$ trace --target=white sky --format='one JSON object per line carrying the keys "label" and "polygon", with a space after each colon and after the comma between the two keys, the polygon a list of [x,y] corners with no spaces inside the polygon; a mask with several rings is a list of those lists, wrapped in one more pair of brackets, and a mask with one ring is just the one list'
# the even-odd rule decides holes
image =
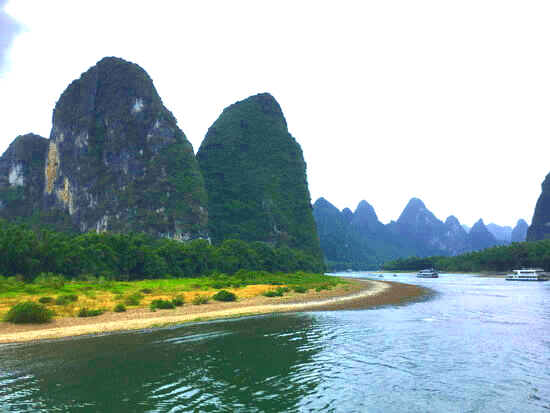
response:
{"label": "white sky", "polygon": [[308,167],[308,177],[312,201],[322,196],[339,208],[355,208],[362,198],[373,205],[382,223],[397,219],[411,197],[420,198],[441,221],[452,214],[470,227],[479,219],[513,227],[520,217],[530,223],[544,177],[550,172],[548,157],[550,129],[550,7],[549,1],[464,0],[458,1],[297,1],[102,1],[12,0],[5,9],[26,27],[24,33],[16,37],[0,81],[0,153],[17,135],[33,132],[49,138],[52,111],[58,99],[69,83],[105,56],[117,56],[138,64],[149,73],[166,107],[175,114],[179,125],[197,151],[207,130],[226,106],[260,92],[269,92],[280,102],[291,132],[302,147]]}

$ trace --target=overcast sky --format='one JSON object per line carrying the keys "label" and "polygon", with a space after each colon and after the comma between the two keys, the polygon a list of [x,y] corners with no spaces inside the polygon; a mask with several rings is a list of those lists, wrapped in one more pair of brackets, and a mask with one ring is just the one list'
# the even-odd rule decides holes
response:
{"label": "overcast sky", "polygon": [[303,148],[312,200],[323,197],[340,209],[348,207],[354,210],[362,198],[373,205],[382,223],[397,219],[411,197],[420,198],[441,221],[452,215],[471,227],[478,219],[512,227],[521,217],[530,223],[544,177],[549,173],[550,91],[550,1],[532,1],[443,1],[258,1],[86,1],[0,0],[1,39],[0,44],[0,152],[4,151],[17,135],[33,132],[49,138],[52,110],[67,85],[105,56],[117,56],[138,64],[149,73],[166,107],[173,112],[196,153],[207,130],[226,106],[260,92],[270,92],[282,106],[290,131]]}

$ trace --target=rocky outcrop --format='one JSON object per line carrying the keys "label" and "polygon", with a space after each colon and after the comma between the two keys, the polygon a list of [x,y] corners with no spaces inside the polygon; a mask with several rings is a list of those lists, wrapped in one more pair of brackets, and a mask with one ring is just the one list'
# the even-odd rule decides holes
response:
{"label": "rocky outcrop", "polygon": [[376,213],[373,207],[369,203],[362,199],[359,203],[356,209],[353,214],[352,225],[361,233],[374,233],[379,231],[383,228],[383,224],[379,221]]}
{"label": "rocky outcrop", "polygon": [[513,230],[512,229],[511,240],[513,242],[522,242],[526,240],[527,232],[529,227],[526,221],[522,219],[520,219],[517,223]]}
{"label": "rocky outcrop", "polygon": [[217,243],[229,238],[235,238],[250,242],[255,241],[267,242],[277,246],[287,246],[304,250],[322,256],[313,214],[306,173],[306,166],[300,146],[288,131],[286,120],[277,101],[267,92],[250,97],[227,107],[209,129],[197,153],[197,157],[209,197],[208,208],[211,225],[210,229],[213,241]]}
{"label": "rocky outcrop", "polygon": [[535,241],[550,238],[550,172],[545,178],[541,186],[542,190],[541,194],[538,199],[535,208],[532,220],[527,232],[526,241]]}
{"label": "rocky outcrop", "polygon": [[16,138],[0,158],[0,216],[6,218],[29,217],[41,210],[44,190],[44,168],[48,144],[48,140],[40,136],[31,133]]}
{"label": "rocky outcrop", "polygon": [[444,224],[445,228],[445,231],[442,244],[444,250],[448,252],[451,255],[456,255],[464,252],[465,246],[465,242],[467,238],[467,233],[459,221],[455,216],[451,215],[446,220]]}
{"label": "rocky outcrop", "polygon": [[475,251],[480,250],[494,246],[499,244],[494,236],[487,228],[484,223],[482,219],[479,219],[474,225],[469,232],[465,242],[465,247],[466,251]]}
{"label": "rocky outcrop", "polygon": [[111,56],[103,59],[70,84],[61,96],[54,109],[50,139],[41,145],[41,157],[34,166],[41,174],[42,180],[36,188],[42,193],[43,220],[58,224],[60,219],[70,221],[73,230],[84,232],[89,230],[140,231],[176,239],[186,239],[207,236],[206,193],[191,145],[177,125],[174,116],[164,106],[148,74],[140,66]]}
{"label": "rocky outcrop", "polygon": [[391,229],[401,237],[416,245],[416,255],[421,256],[430,255],[445,254],[444,249],[445,245],[443,241],[446,230],[444,223],[435,217],[433,213],[427,209],[423,202],[417,198],[412,198],[407,205],[396,222],[390,225]]}

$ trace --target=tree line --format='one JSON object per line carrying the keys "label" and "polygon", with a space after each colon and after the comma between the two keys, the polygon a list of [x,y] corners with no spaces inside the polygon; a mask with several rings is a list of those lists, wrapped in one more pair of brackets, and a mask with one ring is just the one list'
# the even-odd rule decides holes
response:
{"label": "tree line", "polygon": [[104,277],[115,280],[129,280],[174,277],[188,277],[207,276],[213,273],[232,274],[239,270],[275,272],[323,272],[325,268],[321,259],[301,250],[284,247],[276,248],[269,244],[260,242],[246,242],[230,238],[217,245],[212,245],[208,240],[200,239],[183,242],[165,238],[158,239],[144,233],[133,232],[129,233],[91,232],[83,234],[73,234],[44,229],[30,229],[26,226],[0,221],[0,274],[6,276],[20,276],[26,281],[31,281],[41,273],[52,273],[62,275],[68,279],[73,279],[87,276]]}
{"label": "tree line", "polygon": [[550,239],[534,242],[517,242],[504,246],[497,246],[478,251],[474,251],[451,257],[434,256],[430,257],[414,257],[402,258],[388,262],[383,265],[383,270],[395,270],[416,271],[427,268],[435,268],[441,271],[454,272],[469,272],[492,271],[501,272],[524,268],[540,268],[550,272]]}

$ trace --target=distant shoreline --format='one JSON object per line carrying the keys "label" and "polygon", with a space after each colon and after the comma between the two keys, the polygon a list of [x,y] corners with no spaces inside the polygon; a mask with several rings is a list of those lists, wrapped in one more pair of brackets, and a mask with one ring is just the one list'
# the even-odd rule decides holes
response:
{"label": "distant shoreline", "polygon": [[418,286],[394,282],[351,279],[351,284],[330,290],[316,291],[277,298],[258,296],[228,303],[213,302],[203,305],[187,305],[171,310],[158,310],[154,312],[144,308],[133,309],[123,313],[110,312],[99,316],[86,318],[66,317],[54,320],[46,324],[22,324],[0,323],[0,343],[4,344],[64,338],[78,336],[110,333],[124,331],[161,327],[199,321],[284,312],[321,311],[363,309],[375,306],[402,304],[429,294],[429,289]]}

